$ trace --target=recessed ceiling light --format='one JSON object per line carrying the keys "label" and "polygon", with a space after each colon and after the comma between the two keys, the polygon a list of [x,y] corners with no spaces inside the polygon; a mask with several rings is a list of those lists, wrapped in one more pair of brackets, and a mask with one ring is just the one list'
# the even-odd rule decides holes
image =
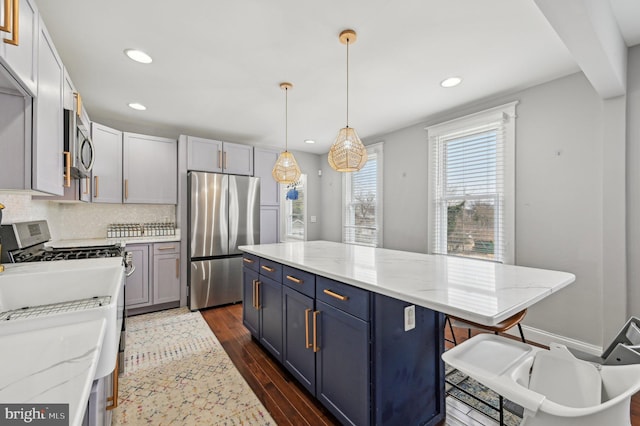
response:
{"label": "recessed ceiling light", "polygon": [[147,109],[146,108],[144,105],[143,105],[139,103],[129,103],[128,106],[133,109],[142,111]]}
{"label": "recessed ceiling light", "polygon": [[444,80],[440,83],[441,86],[445,88],[449,88],[454,87],[458,85],[462,82],[462,78],[458,77],[451,77]]}
{"label": "recessed ceiling light", "polygon": [[135,49],[127,49],[123,51],[129,58],[137,62],[147,64],[152,62],[152,58],[146,53],[142,51]]}
{"label": "recessed ceiling light", "polygon": [[315,142],[316,141],[309,139],[304,140],[305,143],[310,144],[314,144]]}

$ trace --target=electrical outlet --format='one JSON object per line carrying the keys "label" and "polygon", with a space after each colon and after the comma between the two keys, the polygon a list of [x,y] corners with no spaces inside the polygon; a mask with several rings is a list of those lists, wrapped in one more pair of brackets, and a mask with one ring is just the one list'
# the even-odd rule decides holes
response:
{"label": "electrical outlet", "polygon": [[411,330],[415,328],[415,305],[410,305],[412,306],[406,306],[404,309],[404,330],[407,331]]}

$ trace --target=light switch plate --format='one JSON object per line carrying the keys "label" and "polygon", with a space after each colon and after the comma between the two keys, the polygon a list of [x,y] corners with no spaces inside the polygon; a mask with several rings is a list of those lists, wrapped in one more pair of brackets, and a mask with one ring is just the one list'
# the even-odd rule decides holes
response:
{"label": "light switch plate", "polygon": [[317,221],[317,217],[313,215],[311,217],[310,215],[310,219],[311,223],[316,223]]}
{"label": "light switch plate", "polygon": [[404,309],[404,330],[407,331],[411,330],[415,328],[415,305],[409,305],[411,306],[406,306]]}

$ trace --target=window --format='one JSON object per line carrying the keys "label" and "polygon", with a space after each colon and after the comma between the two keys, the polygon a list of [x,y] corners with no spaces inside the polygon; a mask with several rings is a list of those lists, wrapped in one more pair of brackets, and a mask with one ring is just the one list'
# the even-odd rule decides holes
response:
{"label": "window", "polygon": [[517,101],[503,106],[427,128],[430,146],[429,150],[431,171],[430,182],[430,211],[431,253],[445,254],[477,258],[506,263],[514,263],[514,224],[515,108]]}
{"label": "window", "polygon": [[295,184],[289,185],[280,184],[281,215],[282,219],[281,228],[281,241],[297,241],[306,239],[306,196],[305,192],[306,182],[306,175],[302,174],[299,180]]}
{"label": "window", "polygon": [[367,147],[368,161],[360,171],[351,173],[344,173],[343,178],[343,242],[376,247],[382,246],[382,187],[383,157],[383,143],[378,143]]}

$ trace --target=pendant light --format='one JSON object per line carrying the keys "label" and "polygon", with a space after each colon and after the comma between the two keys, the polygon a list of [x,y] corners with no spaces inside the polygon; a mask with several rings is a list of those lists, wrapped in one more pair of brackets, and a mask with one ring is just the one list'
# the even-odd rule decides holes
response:
{"label": "pendant light", "polygon": [[339,36],[340,42],[347,45],[347,88],[346,105],[347,109],[346,118],[346,126],[340,130],[336,139],[330,149],[328,156],[328,162],[333,169],[340,172],[351,172],[358,171],[367,163],[367,152],[355,130],[349,126],[348,118],[349,98],[349,45],[357,40],[355,31],[349,29],[341,32]]}
{"label": "pendant light", "polygon": [[280,84],[280,88],[285,91],[285,150],[279,156],[272,170],[272,175],[275,181],[282,184],[292,184],[297,182],[301,176],[301,172],[295,159],[292,153],[288,152],[288,90],[294,86],[290,83],[284,82]]}

